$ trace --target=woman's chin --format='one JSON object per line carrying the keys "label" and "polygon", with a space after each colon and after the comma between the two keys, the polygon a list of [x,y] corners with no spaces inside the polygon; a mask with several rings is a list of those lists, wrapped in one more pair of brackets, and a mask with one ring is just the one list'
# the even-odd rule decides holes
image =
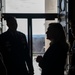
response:
{"label": "woman's chin", "polygon": [[50,40],[49,39],[48,36],[46,39]]}

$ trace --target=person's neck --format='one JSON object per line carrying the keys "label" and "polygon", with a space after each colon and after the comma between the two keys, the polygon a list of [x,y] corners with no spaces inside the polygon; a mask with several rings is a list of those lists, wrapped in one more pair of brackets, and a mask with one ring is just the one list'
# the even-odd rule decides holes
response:
{"label": "person's neck", "polygon": [[53,40],[50,40],[50,45],[54,44]]}
{"label": "person's neck", "polygon": [[16,32],[16,30],[8,29],[9,31],[13,33],[14,32]]}
{"label": "person's neck", "polygon": [[52,45],[59,42],[58,40],[51,40],[50,46],[51,45]]}

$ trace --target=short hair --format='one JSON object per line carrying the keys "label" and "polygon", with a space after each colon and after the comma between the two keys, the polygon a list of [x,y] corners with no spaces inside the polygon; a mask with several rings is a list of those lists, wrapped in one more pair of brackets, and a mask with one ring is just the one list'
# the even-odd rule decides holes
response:
{"label": "short hair", "polygon": [[6,15],[2,18],[4,18],[4,20],[9,21],[16,21],[15,17],[10,15],[8,15],[10,16]]}
{"label": "short hair", "polygon": [[13,24],[17,25],[17,22],[15,17],[10,15],[6,15],[2,18],[5,18],[3,19],[7,21],[5,22],[9,22]]}

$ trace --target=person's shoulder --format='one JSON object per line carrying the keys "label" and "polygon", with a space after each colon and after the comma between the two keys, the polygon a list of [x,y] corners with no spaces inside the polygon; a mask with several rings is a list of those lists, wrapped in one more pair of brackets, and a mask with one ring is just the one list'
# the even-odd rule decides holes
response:
{"label": "person's shoulder", "polygon": [[3,37],[7,35],[7,31],[2,33],[1,32],[0,37]]}
{"label": "person's shoulder", "polygon": [[17,31],[17,33],[21,36],[26,36],[23,32]]}
{"label": "person's shoulder", "polygon": [[7,36],[8,38],[7,32],[4,32],[0,34],[0,42],[4,41]]}
{"label": "person's shoulder", "polygon": [[69,49],[69,47],[70,47],[68,42],[60,42],[53,45],[55,46],[53,47],[57,48],[61,48],[64,49],[62,48],[66,49],[65,48]]}

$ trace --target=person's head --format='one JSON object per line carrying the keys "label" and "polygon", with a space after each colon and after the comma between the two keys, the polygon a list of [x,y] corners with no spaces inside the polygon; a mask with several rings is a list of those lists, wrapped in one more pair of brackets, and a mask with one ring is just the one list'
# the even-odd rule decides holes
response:
{"label": "person's head", "polygon": [[47,35],[47,39],[50,39],[48,40],[56,42],[61,41],[65,41],[66,39],[64,31],[62,25],[59,23],[50,23],[46,33]]}
{"label": "person's head", "polygon": [[16,17],[10,16],[4,16],[4,18],[6,21],[7,25],[10,30],[15,31],[17,30],[17,22],[15,18]]}

